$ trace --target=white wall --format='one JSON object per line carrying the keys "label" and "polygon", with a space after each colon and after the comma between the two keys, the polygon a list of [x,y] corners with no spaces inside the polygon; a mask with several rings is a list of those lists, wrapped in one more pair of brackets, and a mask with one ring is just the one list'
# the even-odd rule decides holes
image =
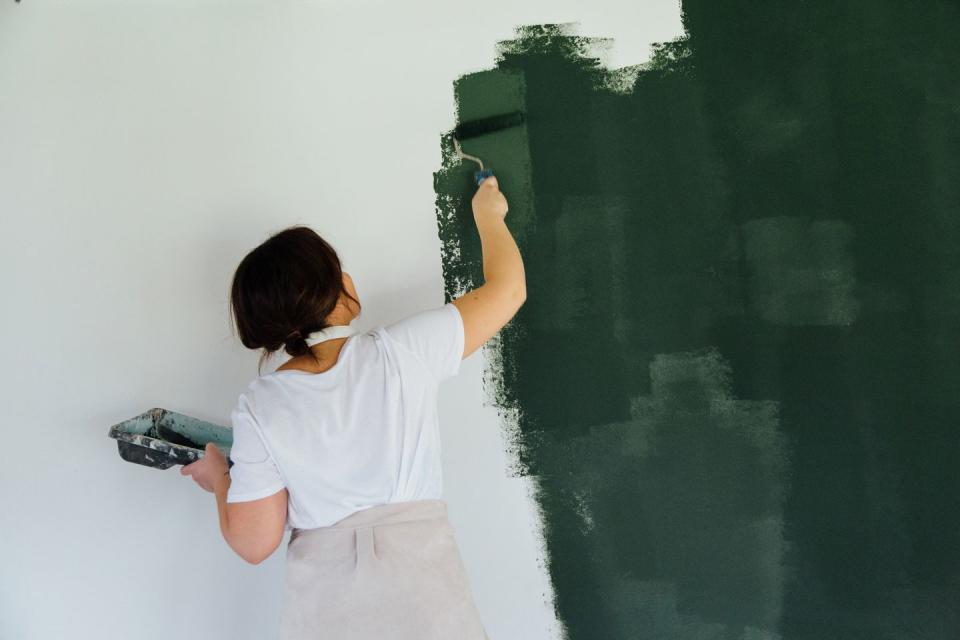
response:
{"label": "white wall", "polygon": [[[439,135],[454,125],[453,81],[459,75],[493,65],[495,41],[510,37],[517,24],[577,21],[583,34],[615,37],[611,61],[617,66],[646,60],[649,43],[681,33],[678,2],[666,0],[390,3],[350,2],[61,2],[0,0],[0,277],[5,365],[0,377],[4,461],[0,465],[0,638],[261,639],[275,637],[285,547],[260,566],[247,565],[230,551],[219,535],[213,497],[173,470],[163,472],[123,462],[106,434],[110,425],[157,405],[224,424],[239,393],[256,373],[256,354],[244,350],[228,329],[227,285],[239,258],[274,231],[295,222],[309,224],[334,244],[357,285],[365,311],[355,324],[360,330],[444,302],[431,173],[440,166]],[[500,424],[483,388],[483,354],[467,359],[459,376],[444,384],[441,411],[447,500],[478,604],[492,639],[559,637],[526,480],[509,477]],[[374,160],[380,171],[372,183],[367,175]]]}

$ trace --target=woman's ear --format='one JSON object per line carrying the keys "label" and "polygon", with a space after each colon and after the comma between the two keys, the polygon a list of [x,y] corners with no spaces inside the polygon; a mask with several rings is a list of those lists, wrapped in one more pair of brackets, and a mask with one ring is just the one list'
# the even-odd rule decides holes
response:
{"label": "woman's ear", "polygon": [[347,271],[342,272],[344,290],[352,297],[358,301],[356,302],[345,296],[343,297],[342,301],[352,313],[354,318],[359,317],[361,313],[361,306],[359,303],[359,298],[352,278]]}

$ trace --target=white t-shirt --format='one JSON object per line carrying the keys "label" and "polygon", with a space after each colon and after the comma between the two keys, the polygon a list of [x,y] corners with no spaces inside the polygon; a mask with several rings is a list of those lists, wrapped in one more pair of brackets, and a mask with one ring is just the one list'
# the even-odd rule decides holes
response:
{"label": "white t-shirt", "polygon": [[442,498],[442,486],[437,398],[439,382],[458,373],[464,346],[464,330],[460,312],[452,302],[346,338],[335,366],[319,374],[293,370],[276,371],[253,379],[230,415],[233,431],[231,481],[226,502],[243,502],[267,497],[286,487],[289,494],[287,528],[315,528],[330,525],[359,510],[386,503]]}

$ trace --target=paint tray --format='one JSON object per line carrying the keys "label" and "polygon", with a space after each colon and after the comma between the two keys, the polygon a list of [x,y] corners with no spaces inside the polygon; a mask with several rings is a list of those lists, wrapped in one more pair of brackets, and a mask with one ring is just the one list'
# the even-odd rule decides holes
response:
{"label": "paint tray", "polygon": [[116,439],[120,456],[126,461],[160,469],[166,469],[174,465],[186,465],[203,458],[205,445],[211,441],[220,448],[228,458],[228,465],[233,466],[228,456],[232,443],[232,429],[161,408],[153,408],[139,415],[114,425],[109,429],[108,436]]}

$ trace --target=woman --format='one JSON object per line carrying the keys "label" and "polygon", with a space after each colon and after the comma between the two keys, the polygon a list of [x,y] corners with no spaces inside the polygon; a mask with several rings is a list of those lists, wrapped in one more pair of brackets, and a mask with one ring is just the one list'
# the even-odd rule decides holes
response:
{"label": "woman", "polygon": [[471,203],[483,250],[484,284],[454,301],[361,334],[348,326],[361,313],[355,287],[332,248],[308,227],[291,227],[270,238],[243,258],[232,281],[231,306],[242,344],[251,349],[263,349],[262,359],[281,348],[292,357],[272,373],[253,379],[231,414],[234,437],[230,468],[220,451],[210,443],[203,458],[180,471],[216,495],[221,531],[228,545],[245,560],[256,565],[274,552],[290,529],[281,639],[487,639],[476,609],[442,495],[437,399],[439,383],[457,373],[462,359],[477,350],[513,317],[526,298],[524,269],[519,250],[504,221],[508,208],[495,178],[487,178],[478,189]]}

